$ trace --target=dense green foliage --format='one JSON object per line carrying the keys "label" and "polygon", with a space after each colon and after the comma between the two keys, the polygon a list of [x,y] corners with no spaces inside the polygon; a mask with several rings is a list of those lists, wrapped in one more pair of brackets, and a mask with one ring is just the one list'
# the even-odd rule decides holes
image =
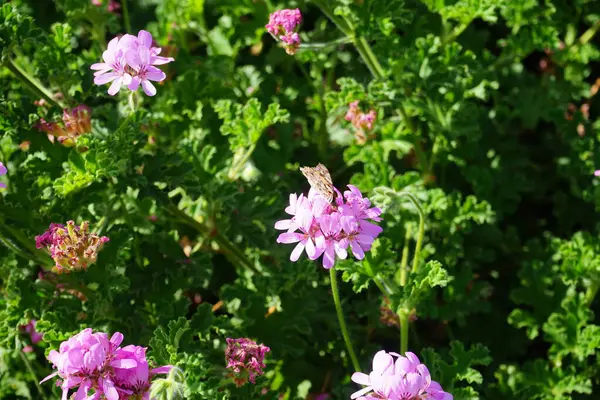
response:
{"label": "dense green foliage", "polygon": [[[158,383],[164,392],[191,399],[308,399],[325,392],[335,399],[347,399],[358,387],[349,380],[353,369],[338,326],[328,274],[317,261],[289,262],[290,246],[276,243],[275,221],[283,219],[289,193],[306,193],[309,187],[297,167],[326,164],[338,189],[352,182],[383,209],[383,233],[364,262],[349,258],[336,264],[344,313],[361,363],[366,370],[376,350],[400,351],[400,332],[397,323],[383,324],[381,307],[390,307],[409,326],[408,348],[426,361],[433,376],[456,399],[592,399],[600,384],[598,300],[596,296],[600,281],[598,219],[600,179],[592,175],[599,165],[596,93],[600,52],[595,35],[600,26],[600,2],[589,0],[323,0],[286,2],[265,0],[129,0],[118,16],[86,0],[13,0],[0,7],[0,161],[9,168],[0,200],[0,391],[0,399],[60,398],[60,388],[36,382],[52,371],[44,355],[84,327],[124,333],[127,342],[145,345],[156,364],[177,364],[183,373]],[[133,34],[146,28],[175,62],[163,67],[168,76],[154,97],[141,96],[135,105],[124,91],[113,98],[94,83],[90,65],[99,61],[108,41],[129,25]],[[33,240],[53,222],[62,223],[88,220],[92,229],[110,238],[93,267],[69,274],[47,275],[52,261]],[[224,338],[249,337],[269,346],[266,373],[255,384],[237,388],[224,379]],[[60,146],[34,127],[40,118],[59,120],[63,109],[81,104],[92,107],[92,133],[79,137],[75,147]],[[272,10],[298,7],[303,12],[302,46],[294,56],[288,55],[264,29]],[[377,109],[375,128],[363,144],[356,141],[353,126],[343,119],[350,103],[358,99],[363,110]],[[423,248],[405,287],[400,266],[412,265],[419,224],[417,209],[402,192],[414,194],[425,214]],[[21,352],[29,340],[20,327],[32,318],[45,339],[30,353]],[[33,103],[43,97],[50,104],[40,107]]]}

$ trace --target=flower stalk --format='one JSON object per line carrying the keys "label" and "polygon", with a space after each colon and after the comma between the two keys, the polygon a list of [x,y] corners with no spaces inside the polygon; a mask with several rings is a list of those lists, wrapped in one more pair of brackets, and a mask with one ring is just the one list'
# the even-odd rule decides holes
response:
{"label": "flower stalk", "polygon": [[333,297],[340,328],[343,337],[352,363],[355,370],[359,372],[361,371],[359,363],[351,341],[345,321],[339,295],[338,289],[337,278],[335,268],[330,268],[330,280],[332,292]]}
{"label": "flower stalk", "polygon": [[20,66],[16,61],[10,58],[4,64],[7,68],[10,71],[35,95],[41,97],[51,104],[59,107],[63,109],[67,107],[63,103],[56,99],[48,89],[44,87],[42,83],[38,81],[35,77],[31,75]]}

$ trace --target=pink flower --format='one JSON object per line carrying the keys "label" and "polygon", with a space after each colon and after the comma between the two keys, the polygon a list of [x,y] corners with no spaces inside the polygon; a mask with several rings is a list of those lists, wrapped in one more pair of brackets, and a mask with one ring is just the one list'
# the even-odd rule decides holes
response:
{"label": "pink flower", "polygon": [[269,23],[265,26],[268,32],[281,41],[286,52],[291,55],[295,54],[300,44],[300,37],[295,31],[302,20],[302,16],[299,9],[285,9],[276,11],[270,14]]}
{"label": "pink flower", "polygon": [[98,254],[109,238],[104,236],[100,237],[95,234],[89,233],[89,224],[87,221],[76,227],[73,221],[68,221],[66,227],[61,224],[51,224],[48,230],[41,235],[35,237],[37,249],[45,247],[55,262],[55,268],[56,272],[61,272],[73,270],[85,269],[96,262]]}
{"label": "pink flower", "polygon": [[130,49],[127,53],[127,63],[137,72],[128,86],[131,91],[136,91],[141,84],[144,91],[148,96],[154,96],[156,93],[156,89],[150,81],[162,81],[166,78],[166,74],[159,69],[151,65],[151,53],[149,48],[143,47],[139,47],[138,51]]}
{"label": "pink flower", "polygon": [[350,103],[349,108],[345,116],[345,120],[351,122],[354,127],[359,130],[372,130],[377,116],[376,110],[372,109],[367,113],[362,112],[359,107],[359,100]]}
{"label": "pink flower", "polygon": [[[123,340],[123,335],[117,331],[109,340],[106,333],[93,333],[92,329],[88,328],[66,341],[61,343],[59,351],[53,350],[49,353],[48,358],[57,370],[39,383],[42,383],[58,375],[63,381],[59,384],[63,390],[62,400],[66,400],[69,396],[69,390],[77,388],[73,398],[76,400],[93,399],[119,400],[126,399],[149,399],[150,380],[156,374],[169,372],[171,366],[160,367],[149,371],[148,363],[145,354],[145,348],[131,345],[121,348],[119,346]],[[93,389],[93,395],[88,396]]]}
{"label": "pink flower", "polygon": [[[0,176],[8,174],[7,173],[7,169],[1,161],[0,163]],[[6,184],[2,183],[0,183],[0,187],[5,188],[7,187]]]}
{"label": "pink flower", "polygon": [[266,353],[270,351],[270,348],[261,344],[257,344],[255,341],[245,338],[241,338],[237,339],[227,338],[227,347],[225,351],[225,356],[227,363],[226,368],[232,369],[235,374],[233,376],[237,386],[245,384],[248,379],[251,383],[255,383],[256,377],[264,373],[262,369],[265,368],[264,359]]}
{"label": "pink flower", "polygon": [[153,46],[152,34],[142,29],[137,36],[127,34],[119,38],[112,39],[103,55],[104,62],[94,64],[89,68],[96,70],[94,83],[98,85],[113,82],[107,93],[115,95],[123,85],[134,91],[141,85],[144,91],[149,96],[156,95],[156,89],[149,81],[162,81],[166,78],[166,74],[154,66],[161,65],[174,61],[172,57],[160,57],[161,48]]}
{"label": "pink flower", "polygon": [[426,366],[422,364],[414,353],[407,352],[405,357],[395,353],[388,353],[382,350],[375,354],[372,364],[372,371],[369,375],[359,372],[354,373],[351,378],[354,382],[367,386],[351,395],[351,399],[366,400],[380,399],[385,400],[415,400],[432,398],[438,400],[452,400],[454,396],[443,391],[439,383],[432,381],[430,374]]}
{"label": "pink flower", "polygon": [[92,64],[90,69],[98,71],[94,73],[94,83],[97,85],[103,85],[112,81],[112,83],[108,90],[108,94],[112,96],[119,92],[122,85],[130,85],[132,77],[126,63],[125,54],[127,49],[120,45],[120,39],[116,37],[109,42],[107,50],[103,52],[102,57],[104,62]]}
{"label": "pink flower", "polygon": [[594,176],[598,176],[596,177],[600,176],[600,170],[596,170],[594,173]]}
{"label": "pink flower", "polygon": [[79,387],[74,399],[84,399],[92,388],[98,394],[104,394],[107,400],[119,400],[119,396],[107,368],[111,365],[112,355],[123,339],[123,334],[116,333],[109,339],[107,333],[92,333],[92,329],[87,328],[60,345],[59,351],[53,350],[48,354],[48,360],[53,364],[57,371],[43,379],[40,384],[57,375],[62,378],[61,388],[63,389],[62,400],[67,400],[69,389]]}
{"label": "pink flower", "polygon": [[323,255],[323,267],[329,269],[334,266],[336,256],[344,260],[347,256],[347,248],[350,247],[354,256],[359,260],[364,258],[364,252],[369,251],[374,240],[384,229],[368,221],[380,221],[381,209],[371,206],[370,200],[363,197],[359,189],[352,185],[348,185],[349,191],[344,192],[343,196],[334,188],[337,195],[335,204],[330,204],[315,190],[311,189],[307,197],[294,194],[290,195],[290,204],[285,210],[292,218],[275,222],[275,229],[288,231],[279,235],[277,239],[277,243],[298,243],[290,257],[290,261],[297,261],[305,249],[310,260],[316,259]]}
{"label": "pink flower", "polygon": [[132,396],[143,395],[149,392],[151,384],[151,378],[155,375],[161,373],[168,373],[172,367],[171,365],[150,370],[148,362],[146,358],[146,348],[138,346],[130,345],[116,350],[114,356],[112,363],[114,376],[113,379],[118,390],[121,394],[122,398],[130,398],[125,396],[133,395]]}

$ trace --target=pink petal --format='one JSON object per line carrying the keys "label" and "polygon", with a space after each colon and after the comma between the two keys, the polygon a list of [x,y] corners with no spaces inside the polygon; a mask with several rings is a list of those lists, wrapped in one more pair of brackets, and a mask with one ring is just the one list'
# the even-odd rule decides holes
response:
{"label": "pink petal", "polygon": [[387,370],[393,364],[393,360],[392,356],[388,354],[383,350],[377,352],[374,357],[372,363],[372,371],[381,374]]}
{"label": "pink petal", "polygon": [[302,235],[298,233],[293,233],[285,232],[287,233],[283,233],[278,236],[277,241],[279,243],[283,243],[287,244],[299,242],[301,239],[302,241]]}
{"label": "pink petal", "polygon": [[113,334],[110,340],[111,344],[117,347],[121,344],[124,338],[123,334],[119,332],[117,332]]}
{"label": "pink petal", "polygon": [[112,66],[106,63],[95,63],[90,66],[90,69],[95,70],[108,70],[112,69]]}
{"label": "pink petal", "polygon": [[120,91],[122,84],[122,77],[117,77],[119,78],[115,79],[109,88],[108,93],[109,95],[113,96]]}
{"label": "pink petal", "polygon": [[41,381],[38,383],[41,384],[49,380],[57,375],[58,375],[59,372],[57,371],[47,376]]}
{"label": "pink petal", "polygon": [[280,230],[285,230],[289,229],[290,226],[292,221],[290,220],[281,220],[276,222],[274,228]]}
{"label": "pink petal", "polygon": [[152,57],[151,58],[151,64],[154,65],[163,65],[174,61],[174,58],[170,57],[164,57],[154,56]]}
{"label": "pink petal", "polygon": [[334,246],[328,246],[325,250],[323,254],[323,267],[326,269],[331,269],[333,266],[335,262],[335,253],[333,247]]}
{"label": "pink petal", "polygon": [[140,84],[140,79],[137,75],[136,77],[133,77],[128,85],[128,88],[132,91],[136,91],[138,88]]}
{"label": "pink petal", "polygon": [[305,245],[302,241],[298,243],[292,252],[290,256],[290,261],[295,262],[297,261],[304,250],[305,249]]}
{"label": "pink petal", "polygon": [[94,83],[97,85],[102,85],[112,81],[118,78],[120,76],[116,73],[114,72],[106,74],[100,75],[99,75],[94,78]]}
{"label": "pink petal", "polygon": [[156,93],[157,92],[155,86],[147,80],[143,80],[141,83],[143,89],[146,95],[150,96],[154,96]]}
{"label": "pink petal", "polygon": [[356,383],[363,385],[369,385],[370,383],[369,377],[366,373],[356,372],[351,376],[351,380]]}
{"label": "pink petal", "polygon": [[162,374],[170,372],[170,370],[174,367],[171,365],[166,365],[164,366],[152,369],[150,372],[151,375]]}
{"label": "pink petal", "polygon": [[164,72],[157,68],[153,67],[148,67],[147,70],[146,75],[146,79],[153,81],[158,81],[158,82],[162,81],[166,79],[166,75]]}
{"label": "pink petal", "polygon": [[356,399],[369,392],[372,390],[372,387],[368,386],[370,387],[366,387],[352,394],[351,397],[352,400]]}
{"label": "pink petal", "polygon": [[138,364],[135,360],[131,359],[121,359],[119,360],[113,360],[110,364],[113,368],[129,369],[137,367]]}
{"label": "pink petal", "polygon": [[106,400],[119,400],[119,395],[115,387],[113,382],[109,379],[111,378],[105,378],[102,383],[102,387]]}
{"label": "pink petal", "polygon": [[152,36],[149,32],[144,30],[140,30],[137,37],[139,45],[145,47],[150,48],[152,44]]}

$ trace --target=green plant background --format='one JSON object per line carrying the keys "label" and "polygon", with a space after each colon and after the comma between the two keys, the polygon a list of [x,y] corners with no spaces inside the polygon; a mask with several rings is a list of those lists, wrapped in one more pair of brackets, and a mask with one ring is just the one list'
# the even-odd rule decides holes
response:
{"label": "green plant background", "polygon": [[[338,326],[327,274],[316,261],[289,262],[290,247],[276,244],[275,220],[283,219],[288,194],[308,191],[298,166],[325,163],[339,189],[352,182],[384,209],[384,232],[365,261],[346,260],[335,265],[343,273],[340,288],[346,320],[364,370],[377,350],[399,351],[400,330],[379,321],[383,297],[376,284],[379,277],[397,283],[404,247],[412,258],[418,230],[418,211],[397,192],[409,191],[421,202],[426,217],[424,243],[417,272],[389,298],[394,309],[412,313],[407,346],[427,363],[434,379],[458,399],[594,399],[600,379],[597,288],[600,283],[600,240],[597,236],[600,180],[592,175],[599,163],[596,95],[600,56],[596,32],[600,26],[600,3],[592,0],[330,0],[281,2],[265,0],[129,0],[116,16],[86,0],[11,0],[0,9],[0,159],[9,169],[0,207],[0,399],[59,399],[59,389],[48,383],[40,387],[35,383],[52,371],[44,355],[84,327],[125,334],[126,342],[147,346],[154,362],[176,364],[183,370],[184,396],[191,399],[267,398],[306,399],[323,392],[342,400],[359,388],[349,380],[353,371]],[[176,61],[164,67],[168,77],[153,98],[144,97],[132,114],[126,92],[110,98],[105,87],[95,87],[89,65],[99,61],[107,42],[130,24],[132,33],[145,28]],[[32,240],[51,223],[90,220],[90,226],[111,239],[89,271],[60,276],[65,291],[39,276],[50,260]],[[93,133],[79,138],[77,148],[62,148],[33,127],[44,112],[34,101],[60,91],[64,97],[47,111],[46,119],[59,119],[62,106],[89,105],[92,109]],[[223,378],[225,337],[250,337],[269,346],[267,373],[256,384],[237,389]],[[297,7],[304,13],[301,36],[306,45],[294,56],[286,55],[264,28],[272,10]],[[359,146],[343,114],[353,99],[379,111],[373,138]],[[18,328],[34,317],[45,339],[31,354],[20,351],[29,339]],[[40,84],[33,87],[15,73],[15,64]]]}

